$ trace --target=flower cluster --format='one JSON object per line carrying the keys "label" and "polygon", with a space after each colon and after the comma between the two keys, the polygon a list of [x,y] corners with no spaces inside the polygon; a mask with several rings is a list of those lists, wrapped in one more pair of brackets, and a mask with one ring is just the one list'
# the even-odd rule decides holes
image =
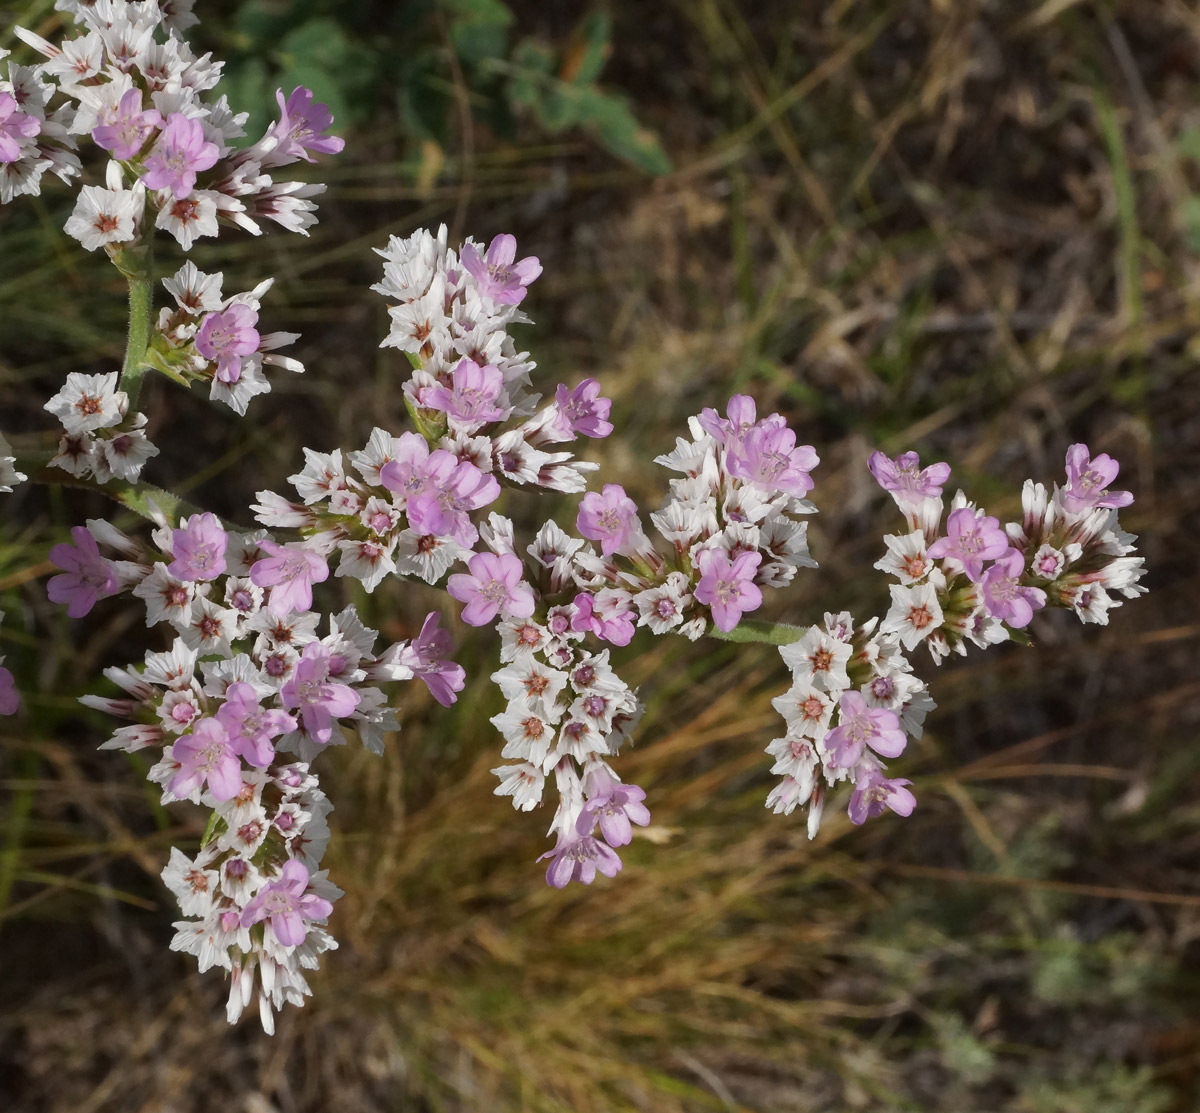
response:
{"label": "flower cluster", "polygon": [[76,477],[92,477],[102,484],[116,478],[131,482],[137,481],[145,463],[160,453],[143,432],[147,420],[142,413],[128,414],[128,395],[118,388],[117,372],[96,375],[70,373],[62,389],[45,404],[44,409],[58,417],[64,431],[56,454],[49,463]]}
{"label": "flower cluster", "polygon": [[1035,611],[1047,606],[1073,608],[1084,622],[1106,622],[1109,609],[1120,604],[1116,594],[1132,599],[1147,590],[1138,583],[1144,571],[1143,558],[1132,555],[1135,538],[1120,529],[1116,510],[1133,502],[1130,492],[1108,490],[1118,471],[1118,464],[1103,453],[1093,461],[1086,445],[1076,443],[1067,452],[1067,484],[1048,493],[1043,485],[1027,479],[1022,493],[1023,521],[1004,524],[969,502],[960,490],[952,500],[943,528],[942,487],[949,477],[949,465],[935,464],[921,471],[915,452],[891,460],[879,452],[870,461],[871,470],[907,517],[910,533],[886,536],[887,554],[875,565],[900,581],[890,586],[892,605],[880,627],[910,651],[923,642],[937,662],[953,651],[965,655],[969,643],[982,648],[1011,639],[1014,631],[1028,627]]}
{"label": "flower cluster", "polygon": [[[1025,484],[1023,521],[1004,525],[957,494],[947,513],[941,495],[950,467],[876,453],[868,466],[907,518],[876,567],[894,576],[888,613],[857,627],[848,613],[827,613],[821,625],[789,629],[745,620],[813,561],[806,536],[817,456],[777,412],[760,417],[753,398],[735,394],[723,414],[706,407],[658,463],[673,472],[664,501],[647,519],[619,483],[586,490],[594,465],[576,458],[571,442],[612,434],[611,403],[590,378],[545,400],[534,390],[534,364],[509,333],[542,266],[506,234],[449,248],[445,228],[390,240],[378,291],[389,300],[390,328],[383,344],[408,358],[402,395],[414,429],[375,428],[361,450],[306,450],[293,498],[260,490],[253,511],[266,530],[237,534],[208,512],[156,520],[148,544],[94,519],[52,550],[48,595],[78,619],[107,597],[128,594],[171,642],[137,665],[105,671],[123,694],[84,700],[122,721],[104,747],[149,753],[163,800],[198,803],[213,816],[196,855],[175,851],[163,876],[184,910],[173,946],[229,973],[231,1021],[258,995],[262,1023],[309,992],[304,975],[335,942],[325,926],[339,892],[320,869],[331,808],[312,769],[319,754],[353,734],[376,753],[397,721],[382,684],[419,678],[439,704],[451,705],[466,682],[435,612],[414,639],[383,648],[351,606],[325,615],[313,598],[332,570],[372,591],[389,576],[443,584],[467,624],[498,629],[501,667],[491,675],[506,704],[491,720],[503,739],[496,792],[525,813],[556,791],[545,878],[555,888],[621,871],[620,851],[651,818],[643,788],[622,782],[614,766],[643,709],[610,656],[638,632],[790,642],[780,649],[793,683],[775,702],[787,730],[767,747],[779,780],[766,801],[776,813],[807,807],[809,835],[816,835],[829,788],[846,783],[851,820],[914,809],[909,782],[888,772],[934,704],[906,656],[924,642],[935,658],[1010,639],[1043,606],[1071,607],[1086,621],[1105,621],[1115,595],[1137,596],[1143,566],[1115,515],[1133,496],[1111,489],[1117,464],[1073,445],[1064,488]],[[190,15],[188,4],[101,0],[71,5],[85,32],[58,47],[23,31],[49,60],[10,81],[0,99],[0,160],[17,177],[40,160],[72,167],[74,136],[87,134],[110,155],[106,188],[85,187],[68,228],[87,248],[104,247],[149,299],[149,277],[135,256],[147,206],[185,248],[223,219],[257,234],[264,219],[304,232],[317,188],[275,184],[269,170],[339,150],[328,111],[303,90],[278,98],[281,118],[256,145],[234,149],[244,119],[210,96],[221,67],[193,55],[176,33]],[[209,385],[210,396],[239,412],[268,387],[263,368],[305,369],[279,352],[295,335],[259,332],[259,308],[272,281],[226,297],[222,278],[187,263],[163,283],[170,296],[123,375],[72,375],[47,406],[66,429],[55,463],[75,475],[137,482],[141,465],[155,453],[131,404],[141,370]],[[506,488],[579,495],[573,534],[547,520],[528,544],[494,507]],[[0,667],[0,715],[16,709],[11,675]],[[0,485],[23,479],[0,439]],[[44,115],[53,84],[73,103]]]}
{"label": "flower cluster", "polygon": [[210,399],[224,403],[239,414],[245,414],[250,398],[271,390],[264,373],[264,366],[275,366],[301,374],[305,368],[299,360],[275,352],[298,339],[298,334],[287,332],[260,333],[257,328],[261,300],[275,280],[266,278],[252,290],[223,297],[223,273],[203,273],[190,261],[162,283],[175,302],[175,308],[163,307],[159,313],[156,332],[146,358],[151,365],[184,382],[200,381],[210,383]]}
{"label": "flower cluster", "polygon": [[910,736],[920,738],[926,714],[935,707],[925,684],[915,675],[896,638],[879,631],[877,619],[855,629],[849,613],[826,614],[823,624],[809,627],[797,641],[781,647],[780,653],[794,680],[790,689],[772,702],[787,724],[785,735],[770,742],[766,752],[776,759],[771,771],[782,778],[768,796],[767,806],[777,813],[790,814],[796,807],[808,804],[808,834],[814,838],[819,828],[828,788],[846,781],[854,787],[848,811],[856,825],[887,808],[907,816],[915,805],[906,780],[886,778],[884,758],[900,757]]}
{"label": "flower cluster", "polygon": [[[280,117],[255,144],[237,148],[248,114],[234,112],[224,95],[215,96],[223,64],[191,50],[179,33],[195,22],[190,3],[156,0],[99,0],[69,6],[80,33],[55,44],[22,27],[15,33],[46,58],[33,67],[10,66],[8,82],[0,83],[0,200],[40,192],[40,178],[49,169],[67,181],[82,170],[76,151],[79,137],[87,137],[110,158],[105,185],[84,185],[66,231],[88,249],[116,250],[139,241],[145,224],[169,232],[186,251],[199,237],[217,236],[219,220],[260,235],[265,221],[302,234],[315,222],[313,197],[324,191],[324,185],[275,181],[273,170],[343,149],[343,141],[323,134],[332,121],[326,106],[313,103],[310,91],[298,88],[287,98],[278,93]],[[47,111],[57,94],[59,106]]]}
{"label": "flower cluster", "polygon": [[[107,668],[105,675],[125,693],[118,697],[86,696],[83,702],[125,721],[101,748],[157,754],[147,777],[162,788],[163,802],[189,800],[214,812],[200,854],[190,861],[176,851],[164,876],[191,919],[179,924],[174,947],[197,955],[202,969],[216,964],[231,972],[230,1019],[249,1002],[257,968],[263,1021],[270,1028],[270,1011],[309,992],[300,969],[315,967],[317,954],[336,945],[324,930],[311,925],[327,917],[338,891],[316,870],[329,835],[325,819],[331,808],[310,765],[325,748],[345,742],[347,728],[374,752],[382,752],[385,732],[397,726],[379,683],[421,678],[440,702],[451,703],[463,685],[463,669],[447,659],[449,642],[432,613],[417,638],[374,653],[377,634],[363,625],[352,606],[330,617],[326,635],[318,634],[321,617],[312,607],[312,588],[329,574],[321,558],[301,546],[280,545],[263,534],[233,535],[211,514],[197,514],[153,533],[157,553],[98,519],[73,530],[74,545],[57,545],[49,556],[62,571],[48,583],[49,596],[80,618],[102,598],[126,592],[145,608],[146,624],[172,627],[173,642],[167,651],[147,653],[143,667]],[[116,550],[116,559],[102,555],[100,545]]]}
{"label": "flower cluster", "polygon": [[1120,529],[1116,510],[1133,502],[1130,492],[1109,490],[1119,466],[1105,454],[1092,459],[1087,445],[1075,444],[1067,450],[1067,484],[1048,493],[1043,485],[1028,479],[1023,488],[1023,521],[1005,524],[969,503],[961,491],[954,496],[942,533],[942,489],[950,474],[949,464],[938,463],[922,469],[916,452],[890,458],[877,451],[868,465],[880,486],[889,491],[911,527],[909,533],[884,536],[887,553],[874,567],[895,577],[888,614],[854,630],[849,614],[830,616],[779,650],[794,678],[793,688],[773,702],[787,722],[788,732],[767,747],[783,780],[768,796],[768,807],[786,814],[807,802],[810,838],[818,831],[827,787],[845,780],[854,786],[847,810],[856,825],[886,809],[908,816],[916,803],[905,779],[887,779],[882,759],[899,757],[909,736],[920,737],[923,718],[935,705],[904,654],[924,644],[938,664],[952,651],[964,655],[969,644],[984,648],[1013,639],[1045,605],[1071,609],[1085,622],[1106,623],[1109,609],[1143,593],[1144,558],[1134,555],[1134,537]]}

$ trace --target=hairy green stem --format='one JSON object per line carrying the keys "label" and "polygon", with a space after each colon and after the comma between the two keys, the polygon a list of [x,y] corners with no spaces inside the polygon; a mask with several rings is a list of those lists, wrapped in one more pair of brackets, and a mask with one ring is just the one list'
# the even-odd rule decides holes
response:
{"label": "hairy green stem", "polygon": [[738,643],[751,643],[781,646],[799,641],[809,631],[810,626],[796,626],[783,623],[774,623],[758,620],[743,620],[730,631],[723,631],[712,624],[706,632],[709,636],[722,640]]}
{"label": "hairy green stem", "polygon": [[130,412],[135,411],[144,375],[148,368],[146,357],[153,331],[153,267],[152,242],[149,238],[143,245],[113,254],[113,262],[127,278],[129,289],[129,324],[126,350],[118,388],[126,393]]}

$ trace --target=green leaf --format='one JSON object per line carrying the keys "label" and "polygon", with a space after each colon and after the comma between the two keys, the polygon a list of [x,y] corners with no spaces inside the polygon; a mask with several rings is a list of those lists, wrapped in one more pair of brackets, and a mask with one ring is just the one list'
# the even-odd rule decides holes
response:
{"label": "green leaf", "polygon": [[1181,214],[1185,231],[1190,249],[1194,251],[1200,251],[1200,196],[1190,195],[1184,203],[1181,210]]}
{"label": "green leaf", "polygon": [[561,80],[580,86],[594,85],[611,53],[611,19],[605,11],[596,10],[587,14],[577,26],[567,49],[560,72]]}
{"label": "green leaf", "polygon": [[555,68],[555,57],[553,51],[546,45],[533,39],[524,39],[513,50],[511,65],[512,76],[508,86],[508,97],[513,104],[532,108],[536,113],[548,89],[550,80]]}
{"label": "green leaf", "polygon": [[578,121],[596,133],[603,146],[613,154],[652,175],[665,175],[673,169],[670,160],[655,134],[641,125],[623,97],[593,88],[582,92],[575,106]]}

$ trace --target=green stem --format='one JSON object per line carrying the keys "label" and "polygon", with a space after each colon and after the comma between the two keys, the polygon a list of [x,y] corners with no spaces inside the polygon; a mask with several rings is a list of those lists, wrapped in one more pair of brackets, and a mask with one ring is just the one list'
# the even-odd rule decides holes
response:
{"label": "green stem", "polygon": [[127,394],[130,413],[136,409],[143,378],[148,367],[146,357],[153,331],[153,271],[152,240],[148,238],[143,245],[112,254],[113,262],[128,280],[130,312],[127,345],[118,388]]}
{"label": "green stem", "polygon": [[730,631],[723,631],[712,624],[706,632],[709,636],[722,640],[738,643],[751,643],[781,646],[794,643],[802,639],[810,628],[809,626],[795,626],[783,623],[774,623],[758,620],[743,620]]}

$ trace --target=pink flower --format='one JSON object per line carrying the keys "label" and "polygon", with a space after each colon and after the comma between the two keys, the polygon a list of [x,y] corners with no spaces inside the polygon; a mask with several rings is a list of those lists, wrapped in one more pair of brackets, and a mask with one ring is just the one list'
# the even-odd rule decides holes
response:
{"label": "pink flower", "polygon": [[428,444],[420,434],[407,432],[400,435],[394,458],[381,467],[379,473],[381,483],[400,497],[402,504],[428,490],[430,486],[430,469],[428,463],[431,455]]}
{"label": "pink flower", "polygon": [[591,885],[597,871],[611,878],[623,868],[620,858],[610,846],[590,835],[564,838],[561,832],[556,847],[540,856],[537,860],[552,859],[546,871],[547,885],[561,889],[573,880]]}
{"label": "pink flower", "polygon": [[490,623],[498,613],[510,618],[522,618],[531,616],[535,608],[535,599],[532,589],[522,581],[523,567],[521,560],[513,554],[476,553],[468,562],[469,574],[457,574],[450,576],[447,582],[447,591],[454,598],[467,604],[462,613],[462,619],[470,625],[481,626]]}
{"label": "pink flower", "polygon": [[308,868],[300,859],[293,858],[284,863],[280,878],[263,886],[241,913],[240,925],[248,928],[266,919],[279,945],[287,947],[302,945],[307,935],[307,923],[328,918],[332,911],[332,902],[306,891],[310,880]]}
{"label": "pink flower", "polygon": [[69,617],[76,618],[86,615],[99,599],[117,593],[119,584],[112,562],[101,556],[96,541],[87,528],[78,526],[71,529],[74,545],[58,544],[50,550],[49,559],[57,567],[63,570],[64,574],[55,576],[47,583],[47,595],[54,603],[67,604]]}
{"label": "pink flower", "polygon": [[924,469],[920,469],[918,453],[912,451],[901,454],[893,460],[878,450],[869,458],[868,467],[880,486],[892,493],[898,504],[908,506],[919,504],[924,498],[941,496],[942,487],[950,476],[950,464],[943,462],[933,464]]}
{"label": "pink flower", "polygon": [[830,757],[830,764],[836,768],[851,768],[858,763],[868,745],[876,752],[887,757],[898,757],[906,746],[907,738],[895,713],[885,708],[869,708],[861,692],[851,690],[844,693],[839,700],[839,725],[826,735],[824,742]]}
{"label": "pink flower", "polygon": [[694,592],[695,601],[710,606],[714,623],[722,631],[732,630],[738,623],[743,613],[757,609],[762,603],[761,589],[751,581],[763,558],[760,552],[743,552],[732,562],[722,549],[703,550],[699,555],[698,566],[701,576]]}
{"label": "pink flower", "polygon": [[261,340],[260,335],[256,328],[258,313],[247,305],[235,303],[223,311],[207,314],[202,321],[194,341],[196,349],[205,359],[217,363],[216,377],[222,383],[236,383],[241,377],[242,357],[250,356],[258,350]]}
{"label": "pink flower", "polygon": [[360,696],[349,686],[329,679],[332,661],[332,651],[317,641],[306,644],[291,676],[280,691],[280,700],[285,708],[297,708],[305,731],[318,742],[326,744],[331,740],[333,720],[344,718],[352,714],[360,701]]}
{"label": "pink flower", "polygon": [[440,629],[440,617],[437,612],[431,612],[426,618],[419,634],[400,654],[399,661],[425,683],[434,699],[447,708],[457,700],[456,693],[462,690],[465,685],[465,671],[463,667],[448,659],[452,646],[450,632]]}
{"label": "pink flower", "polygon": [[168,573],[181,581],[212,581],[226,571],[225,554],[229,537],[214,513],[202,513],[184,519],[180,528],[174,530],[171,551],[175,559],[167,566]]}
{"label": "pink flower", "polygon": [[915,797],[905,786],[912,783],[906,779],[886,779],[878,769],[872,769],[858,781],[849,803],[848,814],[854,824],[861,825],[866,819],[878,816],[886,807],[902,817],[910,816],[915,806]]}
{"label": "pink flower", "polygon": [[727,405],[727,418],[721,418],[713,408],[705,407],[697,419],[705,432],[729,451],[734,451],[740,447],[746,434],[756,423],[756,405],[752,397],[745,395],[733,395]]}
{"label": "pink flower", "polygon": [[0,715],[6,716],[15,714],[19,708],[20,702],[13,675],[7,668],[0,667]]}
{"label": "pink flower", "polygon": [[41,129],[41,121],[36,117],[19,110],[18,104],[14,97],[7,93],[0,92],[0,163],[7,164],[15,162],[21,157],[19,138],[29,138],[37,135]]}
{"label": "pink flower", "polygon": [[208,790],[216,801],[227,801],[238,795],[242,786],[241,764],[221,722],[213,718],[205,718],[196,723],[192,731],[175,742],[171,750],[171,759],[181,766],[168,783],[167,788],[175,797],[186,798],[207,782]]}
{"label": "pink flower", "polygon": [[322,134],[333,124],[333,115],[326,104],[313,102],[313,93],[307,88],[297,86],[285,101],[281,89],[277,90],[276,96],[282,118],[269,129],[268,135],[279,140],[278,153],[283,157],[314,162],[308,151],[324,154],[335,154],[341,152],[345,145],[343,139]]}
{"label": "pink flower", "polygon": [[494,238],[488,248],[485,258],[481,258],[476,247],[471,244],[464,245],[461,252],[461,260],[465,269],[475,278],[481,292],[501,304],[518,305],[526,295],[526,287],[541,274],[542,268],[537,257],[528,257],[515,263],[516,241],[511,234],[501,234]]}
{"label": "pink flower", "polygon": [[479,535],[469,517],[469,511],[489,504],[499,497],[500,487],[495,478],[444,449],[430,451],[423,437],[413,432],[400,436],[395,459],[382,466],[379,473],[381,483],[400,496],[413,528],[423,534],[451,537],[460,544],[470,547]]}
{"label": "pink flower", "polygon": [[576,832],[581,836],[591,836],[598,822],[604,840],[612,847],[627,845],[632,841],[632,823],[645,827],[650,821],[650,813],[643,803],[646,793],[639,786],[623,784],[605,772],[589,775],[589,788],[592,792],[576,824]]}
{"label": "pink flower", "polygon": [[296,730],[298,725],[294,717],[280,710],[260,708],[258,694],[250,684],[241,681],[230,684],[225,693],[225,701],[218,710],[216,718],[225,728],[231,747],[235,753],[256,768],[266,768],[274,758],[275,750],[271,740],[285,733]]}
{"label": "pink flower", "polygon": [[579,533],[584,537],[601,543],[601,552],[605,557],[628,551],[631,542],[643,535],[635,502],[627,496],[622,486],[615,484],[605,484],[603,493],[589,492],[581,500],[576,527]]}
{"label": "pink flower", "polygon": [[598,637],[619,646],[627,645],[633,637],[637,615],[631,605],[631,595],[622,589],[605,588],[593,595],[583,593],[576,595],[574,602],[576,612],[571,621],[571,629],[580,632],[590,631]]}
{"label": "pink flower", "polygon": [[272,615],[282,618],[294,611],[306,611],[312,606],[312,584],[325,581],[330,573],[323,558],[300,543],[281,545],[264,539],[257,544],[258,549],[272,555],[254,562],[250,570],[250,577],[255,586],[272,588],[266,605]]}
{"label": "pink flower", "polygon": [[506,412],[495,404],[503,388],[503,375],[496,366],[489,364],[481,366],[471,359],[462,359],[451,372],[451,388],[442,386],[427,388],[420,393],[420,401],[422,405],[446,412],[450,418],[464,425],[477,426],[501,420]]}
{"label": "pink flower", "polygon": [[1088,445],[1080,443],[1070,446],[1066,454],[1067,485],[1062,494],[1062,502],[1065,509],[1073,514],[1094,508],[1118,508],[1130,505],[1134,497],[1130,491],[1109,491],[1108,487],[1115,480],[1119,470],[1119,463],[1104,453],[1091,460]]}
{"label": "pink flower", "polygon": [[1031,621],[1034,610],[1042,608],[1046,600],[1045,592],[1038,588],[1021,586],[1019,580],[1025,569],[1024,555],[1018,550],[1010,547],[984,574],[981,581],[985,609],[991,616],[1002,620],[1014,628],[1024,628]]}
{"label": "pink flower", "polygon": [[796,435],[789,427],[758,424],[747,431],[740,445],[727,450],[726,468],[731,476],[745,480],[770,495],[779,492],[802,498],[814,485],[809,473],[820,461],[814,449],[807,445],[796,447]]}
{"label": "pink flower", "polygon": [[978,582],[983,574],[983,562],[1001,557],[1009,547],[1009,541],[997,518],[984,515],[966,507],[960,507],[949,514],[947,521],[947,536],[937,539],[927,549],[927,556],[937,559],[950,558],[960,562],[971,582]]}
{"label": "pink flower", "polygon": [[608,419],[612,403],[610,399],[599,396],[600,384],[593,378],[587,378],[571,391],[565,384],[558,384],[556,391],[556,403],[559,413],[569,429],[571,440],[577,434],[592,438],[605,438],[613,432],[614,427]]}
{"label": "pink flower", "polygon": [[195,188],[197,173],[214,167],[220,155],[217,145],[204,139],[204,131],[201,122],[178,113],[171,113],[151,153],[145,160],[146,171],[140,179],[149,190],[167,190],[177,199],[187,198]]}
{"label": "pink flower", "polygon": [[163,123],[161,114],[153,109],[142,112],[142,91],[134,86],[123,94],[116,110],[109,117],[109,122],[95,127],[91,136],[98,146],[111,152],[114,159],[125,160],[133,158],[142,148],[150,134]]}

